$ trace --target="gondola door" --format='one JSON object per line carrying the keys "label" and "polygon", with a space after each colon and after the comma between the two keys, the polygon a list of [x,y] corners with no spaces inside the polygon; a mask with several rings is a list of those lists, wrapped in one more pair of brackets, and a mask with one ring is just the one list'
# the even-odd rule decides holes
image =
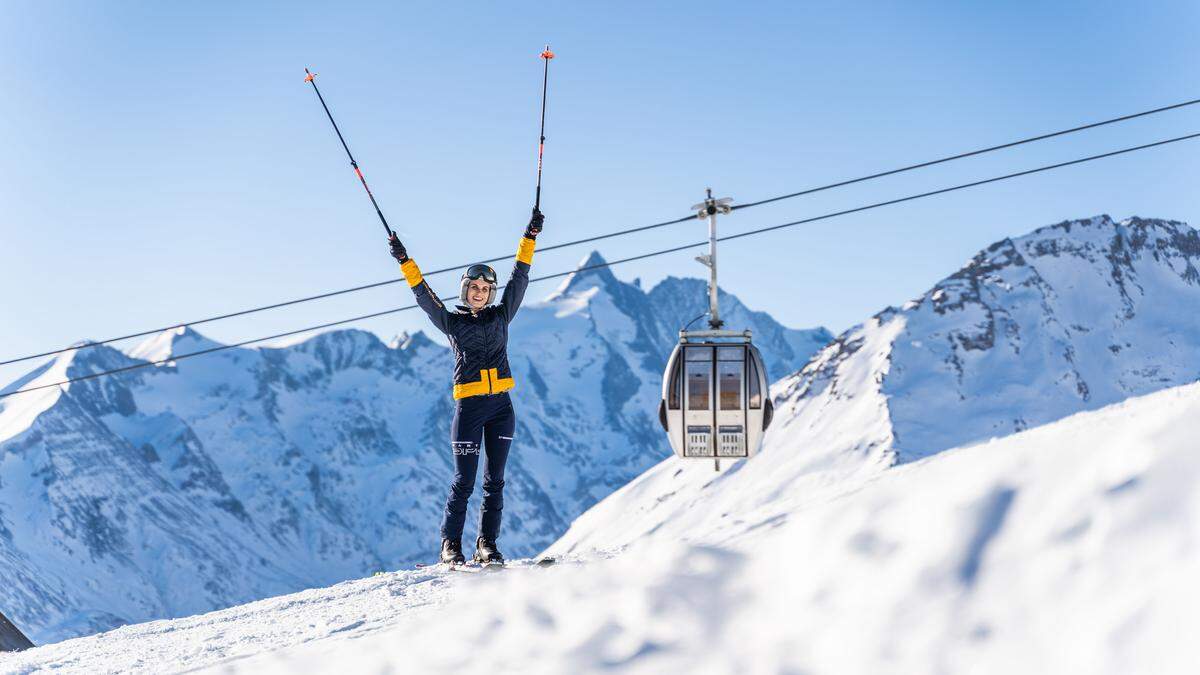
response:
{"label": "gondola door", "polygon": [[684,378],[685,382],[683,426],[684,457],[715,457],[714,421],[715,385],[713,374],[714,368],[714,348],[709,345],[686,345],[684,349]]}
{"label": "gondola door", "polygon": [[746,397],[746,373],[747,349],[742,345],[728,345],[716,347],[716,361],[715,366],[717,395],[715,417],[716,434],[715,438],[716,457],[738,458],[747,456]]}

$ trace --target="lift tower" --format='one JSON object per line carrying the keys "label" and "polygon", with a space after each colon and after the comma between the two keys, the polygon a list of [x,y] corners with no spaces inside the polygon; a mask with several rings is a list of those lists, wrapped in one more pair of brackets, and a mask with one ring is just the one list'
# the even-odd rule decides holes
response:
{"label": "lift tower", "polygon": [[730,205],[732,198],[713,199],[711,188],[706,188],[707,197],[704,202],[691,206],[693,210],[698,212],[698,218],[703,219],[707,218],[709,222],[709,253],[695,258],[698,262],[710,268],[710,278],[708,288],[710,309],[709,318],[709,325],[712,330],[719,330],[724,325],[719,316],[717,276],[717,235],[716,231],[718,214],[729,214],[732,209]]}

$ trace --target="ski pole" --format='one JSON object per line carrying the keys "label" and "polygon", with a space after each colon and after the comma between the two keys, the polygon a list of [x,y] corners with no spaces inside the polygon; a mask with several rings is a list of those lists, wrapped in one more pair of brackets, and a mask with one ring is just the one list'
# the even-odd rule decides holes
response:
{"label": "ski pole", "polygon": [[315,82],[315,75],[306,66],[305,70],[306,74],[305,81],[311,84],[317,96],[350,160],[351,165],[369,197],[385,230],[390,238],[394,235],[372,193],[362,173],[327,106]]}
{"label": "ski pole", "polygon": [[541,184],[545,135],[545,123],[548,77],[548,67],[549,61],[555,56],[548,44],[545,49],[540,55],[544,61],[543,88],[541,107],[541,121],[539,146],[538,150],[537,173],[537,183],[535,201],[535,211],[540,209]]}

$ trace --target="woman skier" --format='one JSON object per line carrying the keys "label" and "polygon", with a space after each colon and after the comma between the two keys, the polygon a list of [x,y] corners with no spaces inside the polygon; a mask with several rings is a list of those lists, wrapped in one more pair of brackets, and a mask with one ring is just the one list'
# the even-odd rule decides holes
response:
{"label": "woman skier", "polygon": [[515,415],[508,391],[515,386],[507,356],[508,324],[514,319],[527,287],[536,238],[542,229],[544,218],[536,206],[518,248],[512,274],[496,306],[497,276],[495,270],[486,264],[473,264],[462,274],[459,297],[462,304],[450,312],[429,286],[395,234],[388,239],[392,256],[398,261],[417,302],[437,328],[447,336],[455,358],[453,385],[455,408],[451,429],[451,446],[456,466],[441,525],[441,562],[453,565],[465,562],[461,543],[468,499],[474,488],[481,448],[486,452],[482,490],[481,524],[473,560],[485,564],[503,564],[504,560],[496,545],[499,534],[503,504],[504,470],[515,427]]}

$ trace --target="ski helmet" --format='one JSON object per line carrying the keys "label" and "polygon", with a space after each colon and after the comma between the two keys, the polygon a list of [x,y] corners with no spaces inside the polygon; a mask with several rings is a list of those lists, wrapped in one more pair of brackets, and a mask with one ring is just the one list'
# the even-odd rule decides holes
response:
{"label": "ski helmet", "polygon": [[469,266],[462,276],[460,287],[460,300],[465,304],[469,304],[467,295],[470,281],[481,279],[488,283],[489,287],[489,292],[487,300],[485,304],[491,304],[495,299],[497,287],[497,276],[495,270],[487,264],[480,263]]}

